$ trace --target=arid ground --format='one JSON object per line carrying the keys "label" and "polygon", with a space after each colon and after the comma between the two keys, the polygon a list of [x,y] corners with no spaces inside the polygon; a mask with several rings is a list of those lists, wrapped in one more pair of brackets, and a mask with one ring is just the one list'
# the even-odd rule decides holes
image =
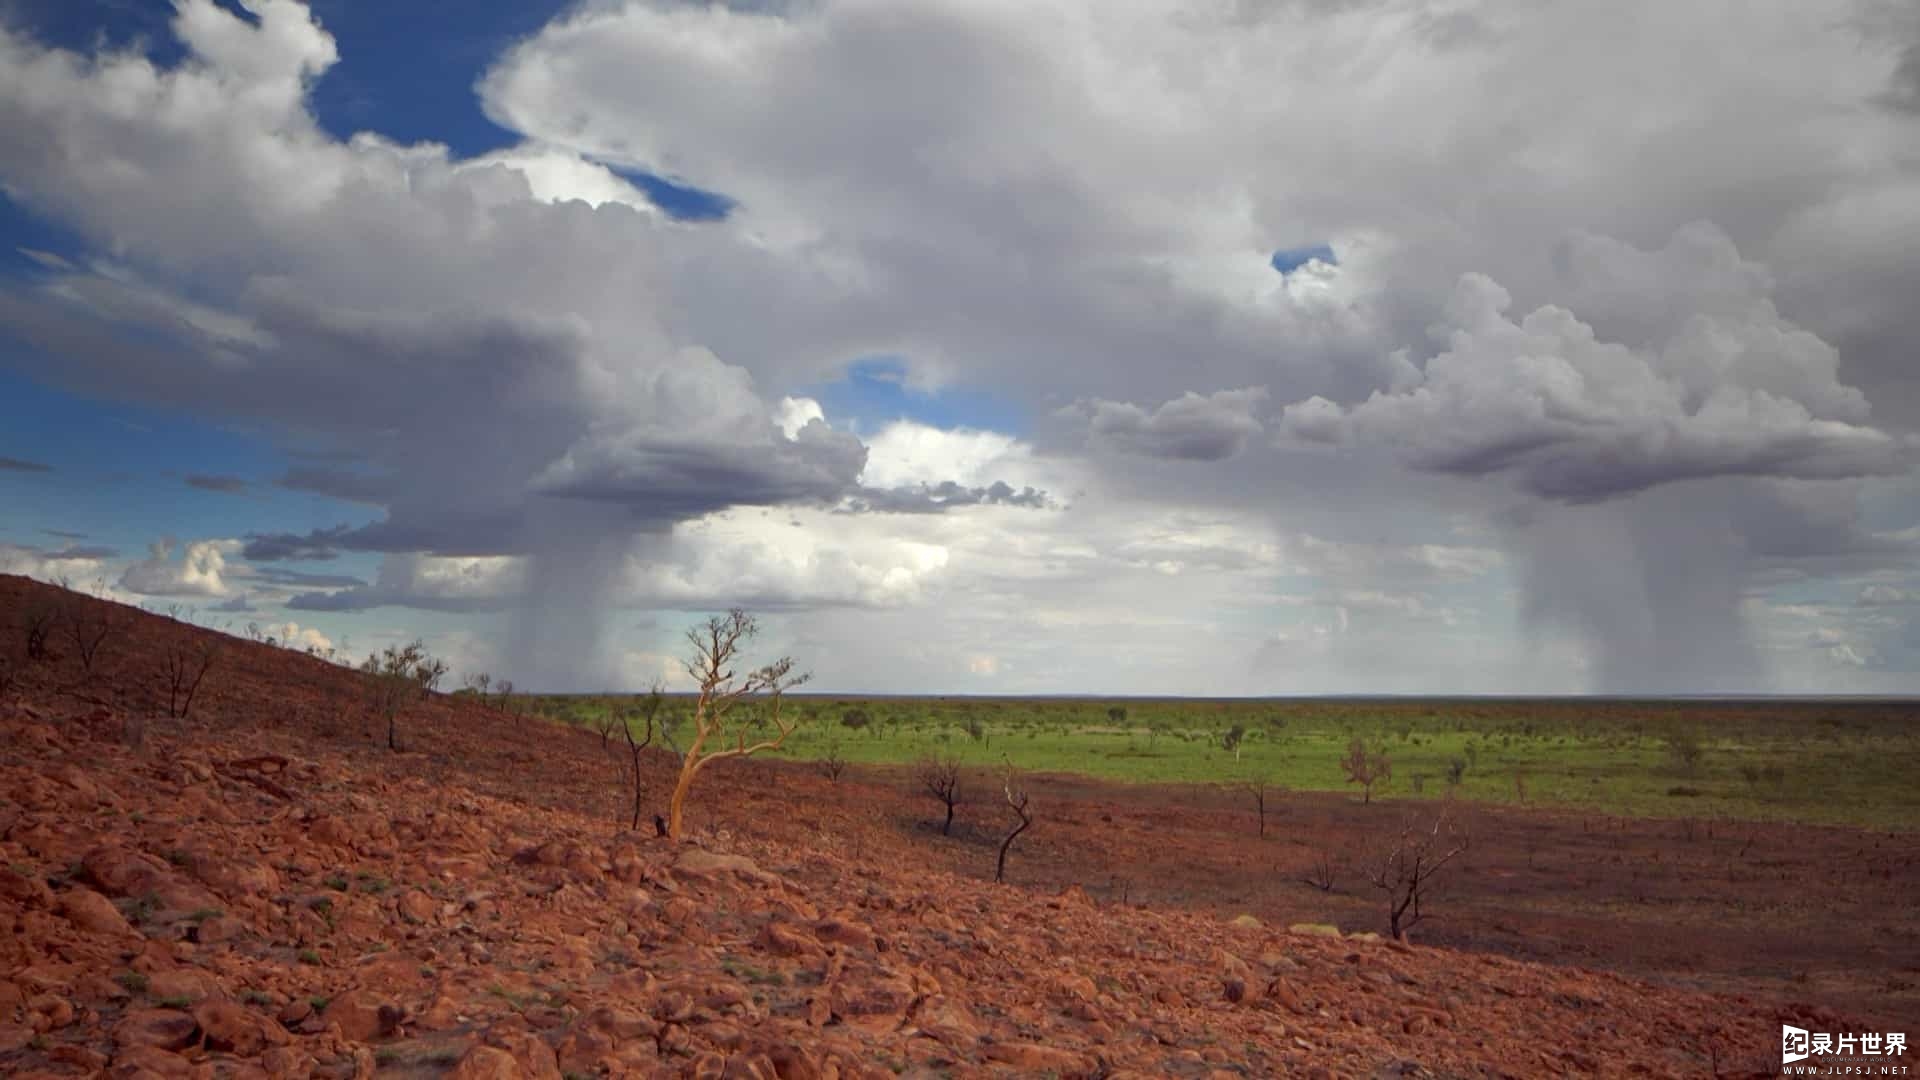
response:
{"label": "arid ground", "polygon": [[[1385,903],[1366,873],[1404,816],[1438,804],[1325,793],[1274,795],[1261,839],[1252,799],[1217,787],[1124,785],[1050,774],[1026,775],[1037,823],[1011,850],[1006,886],[990,881],[1006,814],[998,775],[968,772],[953,836],[937,834],[938,807],[898,768],[853,766],[834,782],[812,762],[725,762],[700,778],[684,844],[626,830],[620,759],[594,734],[439,695],[404,711],[393,752],[354,672],[259,643],[226,642],[185,720],[166,717],[168,654],[211,633],[122,608],[90,671],[56,633],[44,658],[29,661],[9,628],[0,759],[0,1073],[32,1076],[1206,1076],[1763,1075],[1776,1071],[1781,1021],[1832,1031],[1909,1030],[1920,1011],[1920,938],[1911,915],[1920,846],[1912,832],[1660,819],[1463,802],[1470,849],[1446,872],[1409,944],[1383,940]],[[46,604],[88,604],[18,578],[0,579],[4,625]],[[650,751],[643,776],[650,805],[663,802],[675,760]]]}

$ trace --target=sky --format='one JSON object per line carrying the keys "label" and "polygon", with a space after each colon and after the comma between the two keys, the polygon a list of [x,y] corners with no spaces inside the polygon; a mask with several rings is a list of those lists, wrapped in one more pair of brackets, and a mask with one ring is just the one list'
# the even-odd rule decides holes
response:
{"label": "sky", "polygon": [[762,615],[761,653],[792,656],[827,692],[1190,694],[1920,694],[1920,9],[1899,0],[1578,3],[1529,0],[573,0],[174,0],[0,0],[0,568],[348,658],[418,635],[454,668],[548,691],[678,685],[682,629],[736,604]]}

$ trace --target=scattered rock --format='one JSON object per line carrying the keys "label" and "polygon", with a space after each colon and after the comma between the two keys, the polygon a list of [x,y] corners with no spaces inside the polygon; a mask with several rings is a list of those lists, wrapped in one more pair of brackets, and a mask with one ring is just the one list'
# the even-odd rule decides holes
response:
{"label": "scattered rock", "polygon": [[985,1047],[985,1056],[991,1061],[1007,1065],[1029,1074],[1052,1073],[1062,1079],[1095,1075],[1096,1064],[1087,1056],[1061,1048],[1025,1042],[997,1042]]}
{"label": "scattered rock", "polygon": [[104,895],[83,887],[76,887],[63,894],[58,901],[58,912],[81,930],[97,934],[124,936],[132,934],[133,929],[126,919]]}
{"label": "scattered rock", "polygon": [[249,1057],[262,1053],[268,1048],[286,1045],[290,1041],[288,1033],[276,1022],[232,1002],[212,1001],[203,1004],[194,1010],[193,1017],[203,1032],[206,1048],[211,1051]]}
{"label": "scattered rock", "polygon": [[404,1010],[384,996],[368,988],[355,988],[332,998],[321,1015],[325,1024],[339,1024],[342,1037],[350,1041],[366,1043],[388,1037],[398,1030],[405,1017]]}
{"label": "scattered rock", "polygon": [[772,886],[781,884],[780,878],[763,870],[751,859],[743,855],[713,853],[697,847],[687,846],[677,857],[672,868],[677,875],[712,882],[744,881],[760,885]]}
{"label": "scattered rock", "polygon": [[486,1045],[475,1045],[464,1054],[447,1075],[447,1080],[525,1080],[527,1075],[511,1054],[504,1050]]}
{"label": "scattered rock", "polygon": [[123,1048],[143,1047],[172,1052],[182,1050],[196,1043],[200,1036],[199,1026],[193,1015],[180,1010],[143,1008],[128,1011],[115,1026],[112,1036],[116,1045]]}

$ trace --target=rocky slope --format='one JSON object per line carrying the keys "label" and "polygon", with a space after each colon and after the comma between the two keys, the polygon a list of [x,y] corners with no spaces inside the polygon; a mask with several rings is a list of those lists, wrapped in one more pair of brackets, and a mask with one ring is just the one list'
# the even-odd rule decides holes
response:
{"label": "rocky slope", "polygon": [[[14,687],[0,710],[0,1073],[19,1076],[226,1077],[515,1076],[886,1077],[898,1075],[1107,1077],[1741,1075],[1772,1071],[1782,1016],[1840,1029],[1847,1022],[1824,1011],[1660,988],[1609,975],[1173,911],[1098,904],[1076,889],[1042,893],[914,867],[899,849],[862,850],[857,783],[827,789],[784,768],[758,765],[700,789],[712,816],[686,845],[618,830],[539,787],[550,776],[612,774],[592,738],[441,699],[408,718],[411,750],[391,754],[361,734],[354,677],[321,662],[242,642],[228,648],[193,721],[149,719],[161,651],[192,628],[127,611],[112,663],[85,677],[72,657],[23,662],[12,616],[45,588],[9,578],[0,584]],[[808,820],[773,836],[751,826],[771,813]]]}

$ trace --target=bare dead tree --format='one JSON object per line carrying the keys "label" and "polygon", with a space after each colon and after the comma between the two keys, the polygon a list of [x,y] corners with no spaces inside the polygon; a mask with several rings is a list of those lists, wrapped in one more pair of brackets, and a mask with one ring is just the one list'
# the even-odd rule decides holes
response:
{"label": "bare dead tree", "polygon": [[995,883],[1003,883],[1006,862],[1009,851],[1015,840],[1030,827],[1033,822],[1029,794],[1024,787],[1016,787],[1017,775],[1009,760],[1003,784],[1006,803],[1016,817],[1016,823],[1000,845],[996,866]]}
{"label": "bare dead tree", "polygon": [[1346,754],[1340,763],[1349,783],[1357,783],[1363,787],[1363,803],[1370,803],[1372,787],[1391,778],[1391,763],[1385,752],[1369,753],[1362,739],[1354,738],[1350,743]]}
{"label": "bare dead tree", "polygon": [[498,710],[504,712],[511,711],[512,699],[515,687],[511,680],[503,679],[496,684],[498,696]]}
{"label": "bare dead tree", "polygon": [[847,763],[841,753],[837,742],[829,744],[828,751],[825,757],[820,762],[821,771],[831,782],[837,784],[845,770]]}
{"label": "bare dead tree", "polygon": [[[121,625],[114,604],[103,599],[85,599],[75,595],[63,622],[86,676],[91,676],[98,656],[105,643],[112,638]],[[105,582],[101,581],[96,588],[101,592],[105,592]]]}
{"label": "bare dead tree", "polygon": [[1328,848],[1315,848],[1313,863],[1307,876],[1303,878],[1303,882],[1323,892],[1331,892],[1334,882],[1334,871],[1332,855]]}
{"label": "bare dead tree", "polygon": [[37,597],[27,601],[20,610],[20,623],[25,639],[26,656],[29,660],[40,661],[48,658],[48,643],[59,623],[61,611],[60,606],[45,598]]}
{"label": "bare dead tree", "polygon": [[928,756],[920,759],[914,766],[914,777],[917,784],[930,795],[942,802],[945,808],[945,819],[941,828],[942,835],[950,835],[956,805],[961,796],[961,763],[957,757]]}
{"label": "bare dead tree", "polygon": [[471,692],[482,707],[487,706],[492,679],[490,673],[484,672],[469,673],[463,683],[463,688]]}
{"label": "bare dead tree", "polygon": [[370,654],[358,669],[369,679],[369,703],[373,712],[386,720],[386,742],[389,750],[397,750],[397,718],[409,702],[428,697],[439,680],[446,673],[446,665],[428,654],[422,641],[416,640],[405,645],[391,645],[378,654]]}
{"label": "bare dead tree", "polygon": [[[713,762],[778,749],[797,727],[797,719],[782,714],[782,695],[808,680],[809,675],[793,673],[793,659],[785,657],[743,675],[735,675],[734,666],[741,660],[743,649],[758,634],[758,622],[741,608],[690,629],[686,636],[693,652],[684,666],[699,690],[692,719],[694,733],[682,758],[680,774],[669,802],[668,833],[677,840],[683,835],[684,806],[695,777]],[[755,719],[774,733],[749,743],[750,724],[730,720],[736,707],[749,698],[762,698],[767,710]],[[711,741],[719,748],[707,748]]]}
{"label": "bare dead tree", "polygon": [[1371,884],[1387,893],[1390,933],[1395,940],[1403,940],[1409,930],[1428,916],[1424,906],[1430,899],[1434,879],[1451,863],[1469,848],[1469,836],[1466,827],[1459,822],[1449,799],[1444,801],[1430,824],[1423,824],[1417,815],[1411,815],[1404,821],[1389,850],[1369,875]]}
{"label": "bare dead tree", "polygon": [[[631,714],[622,714],[619,726],[624,735],[629,757],[629,776],[631,792],[631,812],[630,829],[639,830],[643,812],[643,780],[642,767],[643,753],[653,742],[656,732],[656,720],[664,701],[664,688],[657,682],[651,686],[647,695],[642,698]],[[633,727],[636,719],[644,722],[644,735],[637,738]]]}
{"label": "bare dead tree", "polygon": [[1265,832],[1265,816],[1268,797],[1273,791],[1264,777],[1254,777],[1239,782],[1236,786],[1254,800],[1258,817],[1258,836],[1263,839]]}
{"label": "bare dead tree", "polygon": [[611,735],[629,722],[620,706],[610,703],[603,712],[592,722],[593,730],[599,735],[602,753],[609,752]]}
{"label": "bare dead tree", "polygon": [[188,718],[194,697],[221,650],[221,644],[218,636],[209,635],[185,641],[177,641],[167,646],[163,662],[169,693],[168,716],[179,719]]}

